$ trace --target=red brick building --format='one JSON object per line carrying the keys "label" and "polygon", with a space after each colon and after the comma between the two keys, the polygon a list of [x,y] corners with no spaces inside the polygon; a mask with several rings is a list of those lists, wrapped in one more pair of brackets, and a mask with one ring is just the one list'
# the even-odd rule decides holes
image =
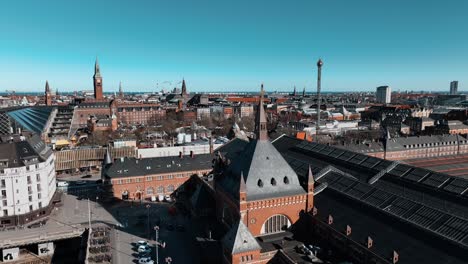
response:
{"label": "red brick building", "polygon": [[122,124],[132,125],[141,124],[154,124],[158,121],[164,119],[166,115],[166,110],[157,104],[133,103],[116,103],[111,105],[115,110],[115,114],[116,112],[118,122]]}
{"label": "red brick building", "polygon": [[202,176],[212,170],[212,154],[203,154],[199,155],[150,158],[143,159],[131,158],[123,158],[113,161],[108,154],[106,157],[106,166],[104,170],[104,176],[107,182],[111,184],[114,197],[125,200],[128,199],[136,200],[143,199],[149,199],[154,196],[163,195],[170,195],[193,175]]}
{"label": "red brick building", "polygon": [[298,220],[301,212],[312,211],[313,205],[314,182],[311,170],[309,171],[305,185],[301,185],[298,176],[268,139],[267,130],[267,122],[263,105],[263,89],[256,117],[256,139],[248,142],[236,139],[232,141],[222,148],[216,160],[214,171],[215,178],[214,185],[216,200],[216,213],[218,222],[223,223],[228,230],[222,239],[224,263],[266,263],[275,255],[277,250],[262,249],[256,238],[283,233]]}

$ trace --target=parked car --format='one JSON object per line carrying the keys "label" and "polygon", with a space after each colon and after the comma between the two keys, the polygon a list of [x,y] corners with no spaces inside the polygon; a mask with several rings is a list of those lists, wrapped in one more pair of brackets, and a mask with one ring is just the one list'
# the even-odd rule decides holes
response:
{"label": "parked car", "polygon": [[69,183],[65,181],[57,181],[57,187],[65,187],[69,186]]}
{"label": "parked car", "polygon": [[158,201],[162,202],[163,200],[164,202],[164,195],[158,195]]}
{"label": "parked car", "polygon": [[85,175],[80,178],[86,179],[84,178],[90,178],[93,176],[90,174],[86,175]]}
{"label": "parked car", "polygon": [[137,245],[140,246],[147,246],[148,245],[147,241],[143,240],[141,240],[137,242]]}
{"label": "parked car", "polygon": [[149,247],[145,245],[142,245],[138,247],[138,252],[141,253],[149,253],[151,252],[151,248],[149,248]]}
{"label": "parked car", "polygon": [[172,198],[168,195],[167,195],[164,197],[165,201],[170,202],[172,201]]}
{"label": "parked car", "polygon": [[141,264],[154,264],[154,263],[153,259],[152,261],[150,257],[141,257],[143,258],[139,258],[138,263]]}
{"label": "parked car", "polygon": [[86,185],[87,183],[87,181],[81,180],[77,181],[74,183],[77,185]]}
{"label": "parked car", "polygon": [[307,248],[304,244],[299,244],[301,245],[298,245],[295,247],[297,252],[303,254],[307,254],[309,250]]}

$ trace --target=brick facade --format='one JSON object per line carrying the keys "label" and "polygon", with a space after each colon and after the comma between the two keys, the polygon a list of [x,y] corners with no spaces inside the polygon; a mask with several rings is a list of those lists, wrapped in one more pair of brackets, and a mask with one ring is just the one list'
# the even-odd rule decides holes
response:
{"label": "brick facade", "polygon": [[205,169],[207,170],[187,171],[180,171],[162,174],[152,174],[137,176],[115,178],[111,179],[112,189],[115,198],[122,199],[123,192],[128,192],[128,199],[136,200],[143,199],[149,199],[153,196],[162,195],[171,195],[177,188],[183,184],[193,175],[197,175],[201,176],[211,171],[211,169]]}

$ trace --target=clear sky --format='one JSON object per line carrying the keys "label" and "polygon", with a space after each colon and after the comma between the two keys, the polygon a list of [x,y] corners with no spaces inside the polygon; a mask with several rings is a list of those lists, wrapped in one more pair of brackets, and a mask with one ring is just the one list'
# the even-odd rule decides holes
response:
{"label": "clear sky", "polygon": [[154,91],[159,88],[176,85],[182,78],[186,78],[188,91],[256,91],[263,81],[267,90],[291,91],[295,84],[300,92],[305,85],[310,92],[316,87],[316,62],[320,57],[324,60],[323,75],[323,91],[373,90],[380,85],[389,85],[395,90],[448,90],[450,80],[460,80],[460,89],[468,89],[468,0],[290,0],[238,0],[234,1],[212,0],[79,0],[75,1],[53,0],[13,0],[0,2],[0,93],[7,89],[19,91],[43,91],[46,78],[54,90],[65,91],[92,89],[92,76],[95,57],[99,57],[105,91],[116,91],[121,80],[125,91]]}

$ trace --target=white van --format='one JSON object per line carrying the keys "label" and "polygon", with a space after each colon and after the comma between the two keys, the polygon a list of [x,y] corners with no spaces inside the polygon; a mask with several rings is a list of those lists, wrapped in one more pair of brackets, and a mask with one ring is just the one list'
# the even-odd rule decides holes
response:
{"label": "white van", "polygon": [[65,187],[69,186],[69,183],[66,181],[57,181],[57,187]]}

